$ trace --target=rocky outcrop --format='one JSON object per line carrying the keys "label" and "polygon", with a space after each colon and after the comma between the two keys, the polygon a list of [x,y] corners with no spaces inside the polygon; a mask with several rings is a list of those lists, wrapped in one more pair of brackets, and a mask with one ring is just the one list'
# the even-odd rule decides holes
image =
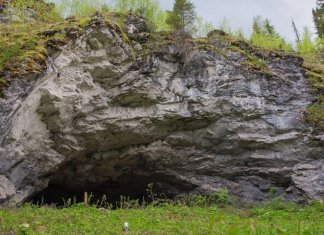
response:
{"label": "rocky outcrop", "polygon": [[239,51],[230,51],[226,54],[204,49],[195,49],[185,61],[177,61],[174,44],[164,44],[164,53],[144,52],[148,35],[129,20],[129,35],[134,41],[125,42],[125,35],[100,19],[85,28],[82,35],[72,40],[58,52],[53,54],[50,68],[36,83],[31,80],[14,80],[6,94],[6,99],[1,99],[0,200],[3,205],[26,201],[50,185],[73,192],[86,190],[109,194],[144,193],[147,184],[153,182],[157,190],[171,196],[183,193],[210,193],[225,187],[242,201],[260,201],[269,199],[271,192],[291,200],[324,199],[323,166],[324,162],[323,133],[317,132],[303,121],[304,110],[314,99],[301,67],[302,62],[300,58],[292,56],[279,57],[272,52],[266,52],[267,75],[245,66],[245,56]]}

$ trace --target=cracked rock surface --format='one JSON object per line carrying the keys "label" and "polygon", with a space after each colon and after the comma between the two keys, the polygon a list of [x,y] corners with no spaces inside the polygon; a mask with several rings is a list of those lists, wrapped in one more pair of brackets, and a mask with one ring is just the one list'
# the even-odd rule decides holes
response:
{"label": "cracked rock surface", "polygon": [[[212,193],[224,187],[242,201],[261,201],[269,199],[271,190],[288,199],[298,201],[324,198],[324,177],[323,173],[324,157],[323,133],[317,133],[315,139],[312,129],[303,119],[305,109],[314,99],[301,67],[302,61],[295,57],[288,57],[283,61],[273,57],[268,60],[268,68],[277,75],[269,78],[245,69],[237,63],[239,55],[234,53],[227,57],[205,50],[197,50],[186,63],[172,62],[154,54],[139,59],[134,52],[134,47],[141,51],[141,46],[124,42],[120,34],[102,22],[86,28],[82,36],[70,41],[60,52],[52,56],[51,67],[37,82],[19,80],[12,82],[5,99],[0,100],[1,147],[0,152],[0,204],[20,203],[30,199],[39,192],[47,188],[49,184],[58,185],[71,191],[93,190],[108,194],[114,192],[122,193],[144,191],[147,184],[153,182],[157,190],[171,196],[187,193]],[[131,33],[136,30],[130,25]]]}

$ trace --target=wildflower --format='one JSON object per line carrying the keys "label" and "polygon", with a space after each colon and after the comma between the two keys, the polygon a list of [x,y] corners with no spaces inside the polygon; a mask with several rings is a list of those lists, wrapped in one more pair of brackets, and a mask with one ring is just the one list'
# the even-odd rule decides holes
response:
{"label": "wildflower", "polygon": [[29,224],[25,223],[23,224],[21,224],[20,227],[25,228],[29,228],[31,226]]}
{"label": "wildflower", "polygon": [[127,232],[129,228],[129,224],[130,223],[126,222],[124,224],[124,231]]}

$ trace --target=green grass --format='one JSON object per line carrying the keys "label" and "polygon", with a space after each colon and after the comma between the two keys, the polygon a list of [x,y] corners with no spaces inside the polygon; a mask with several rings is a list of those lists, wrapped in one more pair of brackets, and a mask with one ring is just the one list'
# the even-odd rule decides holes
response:
{"label": "green grass", "polygon": [[192,207],[176,205],[166,205],[158,207],[149,206],[144,209],[140,208],[136,209],[100,210],[94,207],[85,207],[81,204],[77,204],[71,207],[62,209],[57,209],[27,205],[16,209],[4,209],[0,210],[0,234],[118,234],[123,234],[122,230],[124,222],[128,222],[130,228],[128,234],[227,234],[240,234],[244,235],[249,234],[258,234],[262,235],[273,234],[284,234],[291,235],[298,234],[317,235],[324,234],[324,211],[323,204],[318,203],[311,206],[303,207],[274,207],[270,205],[256,208],[248,209],[229,207],[220,208],[215,206],[203,207]]}
{"label": "green grass", "polygon": [[18,77],[20,78],[30,74],[40,73],[46,69],[47,51],[45,48],[48,40],[57,39],[57,35],[50,37],[46,37],[42,35],[42,32],[48,30],[53,30],[56,25],[39,22],[41,23],[5,24],[0,26],[0,75],[2,71],[10,71],[12,77]]}

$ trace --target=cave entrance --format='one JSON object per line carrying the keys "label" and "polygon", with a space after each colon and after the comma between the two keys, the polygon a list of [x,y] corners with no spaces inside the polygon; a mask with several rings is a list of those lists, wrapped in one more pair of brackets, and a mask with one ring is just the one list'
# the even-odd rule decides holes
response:
{"label": "cave entrance", "polygon": [[[121,196],[135,200],[150,202],[152,193],[161,198],[173,198],[174,196],[194,190],[197,186],[193,185],[182,179],[182,177],[177,177],[168,170],[161,169],[161,167],[155,167],[155,162],[149,162],[147,157],[140,153],[127,156],[120,157],[122,151],[110,151],[102,153],[85,154],[81,157],[76,158],[62,165],[49,179],[48,187],[30,199],[33,203],[64,206],[65,202],[69,199],[76,203],[80,203],[84,201],[84,192],[88,192],[88,195],[92,195],[90,203],[95,203],[106,197],[108,203],[115,206],[120,200]],[[148,185],[154,184],[150,190]]]}
{"label": "cave entrance", "polygon": [[55,206],[59,208],[66,206],[69,201],[73,203],[80,203],[84,202],[84,193],[87,192],[89,197],[90,204],[100,207],[112,206],[114,208],[118,207],[120,204],[122,196],[128,200],[137,200],[141,204],[145,201],[146,204],[152,201],[152,195],[154,195],[155,199],[159,198],[166,199],[166,198],[171,199],[181,192],[187,191],[190,189],[184,184],[178,184],[163,175],[157,175],[144,176],[132,175],[126,176],[117,181],[107,181],[103,183],[76,187],[69,187],[70,185],[63,182],[54,181],[50,181],[48,187],[31,198],[30,202],[39,205],[48,205]]}

